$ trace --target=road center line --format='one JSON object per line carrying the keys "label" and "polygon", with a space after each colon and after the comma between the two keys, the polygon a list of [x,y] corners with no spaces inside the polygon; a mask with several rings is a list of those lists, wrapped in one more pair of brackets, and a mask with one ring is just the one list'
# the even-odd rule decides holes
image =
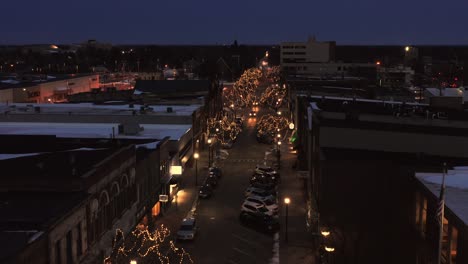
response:
{"label": "road center line", "polygon": [[232,234],[232,236],[246,243],[247,244],[252,245],[250,246],[254,246],[256,247],[260,245],[258,243],[254,243],[250,241],[246,240],[246,239],[234,234]]}
{"label": "road center line", "polygon": [[253,258],[255,257],[247,253],[246,252],[239,249],[235,247],[233,247],[233,251],[234,250],[240,253],[249,257]]}

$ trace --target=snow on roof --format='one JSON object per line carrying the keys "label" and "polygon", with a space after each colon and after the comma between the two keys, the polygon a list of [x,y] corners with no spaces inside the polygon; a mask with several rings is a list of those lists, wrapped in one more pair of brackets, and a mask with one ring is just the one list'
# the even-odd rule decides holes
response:
{"label": "snow on roof", "polygon": [[366,99],[358,98],[345,97],[327,96],[323,96],[311,95],[310,98],[322,99],[333,100],[347,101],[366,102],[376,103],[389,104],[394,104],[399,105],[404,104],[408,105],[421,106],[428,106],[428,104],[411,102],[394,101],[392,100],[389,101],[385,100]]}
{"label": "snow on roof", "polygon": [[116,138],[141,139],[162,139],[168,136],[173,140],[178,140],[191,129],[191,125],[185,124],[139,124],[144,129],[138,135],[129,135],[117,134],[119,123],[53,123],[5,122],[0,124],[0,135],[54,135],[60,138],[110,138],[114,132]]}
{"label": "snow on roof", "polygon": [[152,142],[151,142],[143,144],[138,144],[134,146],[137,148],[144,148],[153,150],[156,149],[159,144],[160,141],[154,141]]}
{"label": "snow on roof", "polygon": [[[455,170],[448,170],[445,181],[446,187],[445,198],[446,200],[444,204],[466,224],[468,224],[468,167],[456,167]],[[416,178],[426,186],[431,191],[434,196],[439,197],[440,193],[442,178],[442,173],[416,173]]]}
{"label": "snow on roof", "polygon": [[431,95],[436,96],[440,96],[441,91],[442,92],[442,96],[455,97],[459,97],[463,96],[463,89],[453,88],[445,88],[441,89],[437,88],[426,88],[426,92],[427,90]]}
{"label": "snow on roof", "polygon": [[[68,114],[69,112],[81,114],[100,114],[104,113],[109,114],[125,114],[132,115],[135,110],[139,110],[144,105],[135,105],[131,108],[129,104],[119,105],[110,105],[106,104],[102,105],[95,105],[91,103],[67,104],[39,104],[17,103],[7,105],[4,103],[0,105],[0,111],[5,110],[14,105],[17,107],[26,107],[31,105],[36,106],[41,108],[41,114],[52,113],[59,113]],[[192,116],[193,112],[203,106],[200,104],[193,104],[189,105],[150,105],[152,112],[148,112],[145,114],[149,115],[153,114],[160,115],[164,114],[165,115]],[[167,110],[168,106],[172,108],[172,112],[168,113]]]}
{"label": "snow on roof", "polygon": [[20,83],[20,81],[14,80],[8,79],[10,80],[2,80],[0,81],[1,83],[12,84],[16,84]]}
{"label": "snow on roof", "polygon": [[24,153],[20,154],[0,154],[0,160],[4,160],[17,158],[22,157],[29,156],[33,156],[43,154],[41,153]]}

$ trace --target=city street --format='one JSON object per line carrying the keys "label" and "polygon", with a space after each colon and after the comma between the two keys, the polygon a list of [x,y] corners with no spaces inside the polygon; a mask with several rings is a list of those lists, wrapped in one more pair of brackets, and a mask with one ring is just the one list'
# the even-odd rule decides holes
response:
{"label": "city street", "polygon": [[190,253],[195,263],[240,263],[270,263],[274,244],[274,235],[267,235],[244,226],[239,223],[240,208],[244,198],[244,191],[249,185],[249,179],[252,174],[256,164],[263,163],[265,152],[271,145],[257,143],[255,136],[255,118],[247,118],[244,112],[244,130],[240,133],[236,142],[229,151],[229,157],[220,164],[224,174],[218,186],[214,191],[214,195],[210,198],[205,200],[199,200],[199,205],[197,211],[197,218],[199,229],[195,241],[180,243]]}

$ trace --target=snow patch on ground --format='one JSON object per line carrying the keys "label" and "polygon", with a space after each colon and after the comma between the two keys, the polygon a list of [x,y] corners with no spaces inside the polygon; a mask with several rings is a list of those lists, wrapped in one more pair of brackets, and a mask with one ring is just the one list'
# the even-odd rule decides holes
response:
{"label": "snow patch on ground", "polygon": [[271,258],[269,263],[272,264],[279,264],[280,262],[279,252],[280,248],[279,243],[279,232],[275,234],[273,239],[274,241],[273,248],[272,250],[273,254],[272,258]]}

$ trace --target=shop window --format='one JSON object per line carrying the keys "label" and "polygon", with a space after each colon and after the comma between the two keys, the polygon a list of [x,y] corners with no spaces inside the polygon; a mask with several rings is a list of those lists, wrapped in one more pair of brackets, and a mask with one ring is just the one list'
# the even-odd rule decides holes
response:
{"label": "shop window", "polygon": [[415,199],[415,223],[416,227],[419,227],[421,222],[421,205],[420,207],[421,200],[421,196],[419,192],[416,192]]}
{"label": "shop window", "polygon": [[67,263],[73,263],[73,259],[72,242],[72,231],[69,231],[66,236],[66,255]]}
{"label": "shop window", "polygon": [[160,202],[157,202],[154,206],[151,211],[152,212],[152,216],[155,217],[159,215],[160,213]]}
{"label": "shop window", "polygon": [[457,228],[453,227],[451,229],[450,249],[450,258],[451,264],[456,264],[457,251],[458,241],[458,232]]}
{"label": "shop window", "polygon": [[449,263],[449,251],[450,247],[449,242],[450,242],[449,235],[449,224],[448,220],[444,217],[443,222],[442,242],[441,253],[441,263]]}
{"label": "shop window", "polygon": [[55,263],[57,264],[60,264],[61,262],[61,246],[60,244],[61,240],[59,240],[55,242],[55,261],[56,259]]}
{"label": "shop window", "polygon": [[82,237],[82,222],[83,224],[82,220],[77,226],[77,255],[78,257],[82,255],[83,252],[82,247],[82,242],[83,244]]}
{"label": "shop window", "polygon": [[427,227],[427,199],[419,192],[416,193],[415,202],[415,225],[417,230],[419,231],[422,236],[426,235]]}
{"label": "shop window", "polygon": [[421,227],[421,231],[423,235],[426,235],[427,227],[427,199],[424,197],[423,196],[422,203],[422,218]]}

